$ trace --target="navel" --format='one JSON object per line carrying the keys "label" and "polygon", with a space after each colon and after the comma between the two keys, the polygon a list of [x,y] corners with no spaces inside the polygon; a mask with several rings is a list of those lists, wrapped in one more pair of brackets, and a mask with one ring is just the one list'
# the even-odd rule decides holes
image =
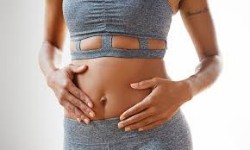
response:
{"label": "navel", "polygon": [[107,100],[106,96],[102,96],[104,97],[101,97],[100,102],[102,106],[106,106]]}

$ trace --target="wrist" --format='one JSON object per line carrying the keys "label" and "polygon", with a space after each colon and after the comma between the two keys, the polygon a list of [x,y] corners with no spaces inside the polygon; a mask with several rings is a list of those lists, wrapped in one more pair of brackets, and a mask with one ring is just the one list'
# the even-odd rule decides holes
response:
{"label": "wrist", "polygon": [[184,102],[191,100],[193,98],[194,94],[192,87],[192,82],[190,78],[188,78],[180,81],[183,88],[184,93],[183,96],[184,94],[183,101]]}
{"label": "wrist", "polygon": [[60,68],[52,68],[46,72],[45,77],[47,84],[50,85],[50,82],[51,74],[58,70]]}

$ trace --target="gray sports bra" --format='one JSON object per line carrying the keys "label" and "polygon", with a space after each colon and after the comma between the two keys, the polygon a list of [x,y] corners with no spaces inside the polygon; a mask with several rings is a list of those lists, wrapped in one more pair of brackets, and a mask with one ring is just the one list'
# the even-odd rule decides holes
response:
{"label": "gray sports bra", "polygon": [[[72,60],[81,59],[87,59],[101,57],[108,57],[106,56],[115,57],[142,58],[163,58],[167,49],[147,49],[147,38],[153,38],[166,40],[172,19],[173,12],[167,0],[63,0],[63,15],[70,34],[70,40],[76,42],[76,50],[70,52]],[[111,47],[112,35],[123,35],[135,37],[139,39],[140,48],[138,49],[129,50]],[[80,41],[95,35],[102,35],[102,46],[100,49],[88,50],[80,50]]]}

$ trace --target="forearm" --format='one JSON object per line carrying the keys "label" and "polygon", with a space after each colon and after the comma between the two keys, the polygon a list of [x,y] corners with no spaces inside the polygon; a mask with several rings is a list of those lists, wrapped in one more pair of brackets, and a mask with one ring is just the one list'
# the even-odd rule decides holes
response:
{"label": "forearm", "polygon": [[52,71],[58,69],[58,66],[56,66],[57,63],[61,63],[61,56],[62,50],[57,48],[57,47],[46,41],[45,40],[42,44],[41,49],[40,48],[38,59],[40,68],[44,76],[47,77],[48,74]]}
{"label": "forearm", "polygon": [[199,65],[197,66],[195,74],[192,75],[183,81],[187,83],[189,92],[187,92],[189,95],[189,100],[196,95],[213,84],[216,80],[218,77],[220,73],[222,68],[222,64],[221,59],[219,55],[213,55],[215,56],[206,57],[202,60],[201,61]]}

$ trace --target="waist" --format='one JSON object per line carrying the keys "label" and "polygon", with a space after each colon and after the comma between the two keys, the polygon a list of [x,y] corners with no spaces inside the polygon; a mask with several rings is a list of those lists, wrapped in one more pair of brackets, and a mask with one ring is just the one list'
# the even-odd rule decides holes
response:
{"label": "waist", "polygon": [[83,60],[73,60],[72,63],[78,65],[84,64],[88,65],[88,69],[85,73],[76,74],[74,81],[76,85],[88,95],[92,100],[94,104],[93,110],[96,114],[95,118],[89,119],[96,120],[114,117],[117,117],[123,112],[130,107],[142,100],[151,92],[151,89],[141,89],[141,90],[130,88],[130,83],[137,82],[155,77],[169,78],[165,69],[165,64],[163,59],[134,59],[103,57],[102,58]]}

